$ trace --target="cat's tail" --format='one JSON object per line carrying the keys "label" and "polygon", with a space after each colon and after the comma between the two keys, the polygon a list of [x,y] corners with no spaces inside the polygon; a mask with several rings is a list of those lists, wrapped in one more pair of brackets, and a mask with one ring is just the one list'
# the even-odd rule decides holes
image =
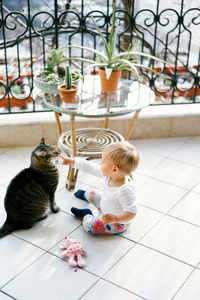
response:
{"label": "cat's tail", "polygon": [[1,238],[13,232],[14,230],[14,228],[9,224],[7,220],[6,220],[2,227],[0,229],[0,238]]}

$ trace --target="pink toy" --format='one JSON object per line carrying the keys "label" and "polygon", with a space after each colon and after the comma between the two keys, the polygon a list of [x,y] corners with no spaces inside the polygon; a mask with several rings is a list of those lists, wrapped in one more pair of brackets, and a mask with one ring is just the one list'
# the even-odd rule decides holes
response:
{"label": "pink toy", "polygon": [[[65,238],[64,242],[60,245],[60,247],[62,250],[66,250],[62,253],[61,257],[64,259],[68,259],[68,263],[73,267],[78,267],[82,268],[86,266],[86,261],[83,259],[82,254],[86,254],[86,251],[83,245],[78,240],[74,240],[66,237]],[[76,268],[75,272],[77,270]]]}

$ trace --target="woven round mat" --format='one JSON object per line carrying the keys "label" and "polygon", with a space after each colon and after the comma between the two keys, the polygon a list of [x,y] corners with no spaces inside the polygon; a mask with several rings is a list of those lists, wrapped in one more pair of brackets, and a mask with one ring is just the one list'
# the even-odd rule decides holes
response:
{"label": "woven round mat", "polygon": [[[114,142],[116,142],[124,140],[123,136],[116,132],[109,129],[93,128],[85,128],[81,129],[77,129],[76,131],[77,151],[77,155],[79,156],[94,157],[101,157],[102,152],[105,146],[106,146]],[[59,148],[68,154],[68,155],[73,156],[73,152],[72,141],[71,131],[69,131],[64,133],[59,137],[58,144]]]}

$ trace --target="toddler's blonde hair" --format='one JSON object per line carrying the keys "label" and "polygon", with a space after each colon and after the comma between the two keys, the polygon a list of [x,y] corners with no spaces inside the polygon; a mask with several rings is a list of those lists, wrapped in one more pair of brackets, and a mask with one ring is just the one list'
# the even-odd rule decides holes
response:
{"label": "toddler's blonde hair", "polygon": [[109,145],[104,148],[103,152],[104,154],[109,156],[112,161],[114,165],[117,165],[119,169],[123,171],[127,174],[129,174],[134,171],[137,167],[139,163],[139,155],[135,147],[128,142],[126,141],[120,141],[122,142],[117,142]]}

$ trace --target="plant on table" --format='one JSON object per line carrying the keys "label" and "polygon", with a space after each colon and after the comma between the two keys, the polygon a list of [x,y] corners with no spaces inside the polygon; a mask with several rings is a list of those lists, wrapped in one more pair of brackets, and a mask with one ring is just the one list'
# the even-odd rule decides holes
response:
{"label": "plant on table", "polygon": [[166,62],[156,57],[146,53],[137,51],[134,50],[134,45],[130,44],[127,50],[118,54],[116,50],[117,30],[115,14],[115,7],[113,4],[113,10],[111,26],[110,34],[110,38],[108,42],[106,40],[98,25],[93,17],[92,18],[94,24],[98,33],[102,40],[104,47],[104,53],[101,52],[95,49],[83,46],[73,45],[69,45],[65,48],[77,48],[91,52],[92,52],[98,56],[98,61],[93,60],[79,57],[72,57],[67,59],[72,60],[77,60],[89,63],[89,66],[85,70],[85,74],[89,68],[99,67],[99,75],[103,77],[107,83],[112,82],[114,77],[117,77],[117,84],[113,87],[106,87],[102,82],[102,90],[109,91],[113,91],[117,89],[117,85],[121,74],[121,70],[127,70],[135,73],[139,82],[140,80],[138,69],[141,68],[151,71],[157,74],[153,69],[147,66],[143,65],[138,62],[137,56],[140,56],[155,60],[159,62],[166,63]]}
{"label": "plant on table", "polygon": [[72,76],[70,68],[70,66],[68,65],[65,70],[65,84],[60,85],[58,86],[58,90],[63,101],[68,103],[73,102],[74,102],[75,97],[79,86],[72,84]]}
{"label": "plant on table", "polygon": [[[35,86],[42,90],[43,92],[51,94],[57,94],[59,93],[57,89],[58,85],[60,85],[64,83],[65,79],[65,68],[59,65],[62,63],[66,61],[67,61],[67,59],[63,54],[63,53],[62,49],[57,48],[59,49],[53,49],[50,51],[50,55],[49,60],[50,60],[47,65],[39,74],[34,77],[34,82]],[[80,79],[83,79],[83,76],[77,71],[75,71],[71,73],[72,81],[73,83],[77,84]]]}

